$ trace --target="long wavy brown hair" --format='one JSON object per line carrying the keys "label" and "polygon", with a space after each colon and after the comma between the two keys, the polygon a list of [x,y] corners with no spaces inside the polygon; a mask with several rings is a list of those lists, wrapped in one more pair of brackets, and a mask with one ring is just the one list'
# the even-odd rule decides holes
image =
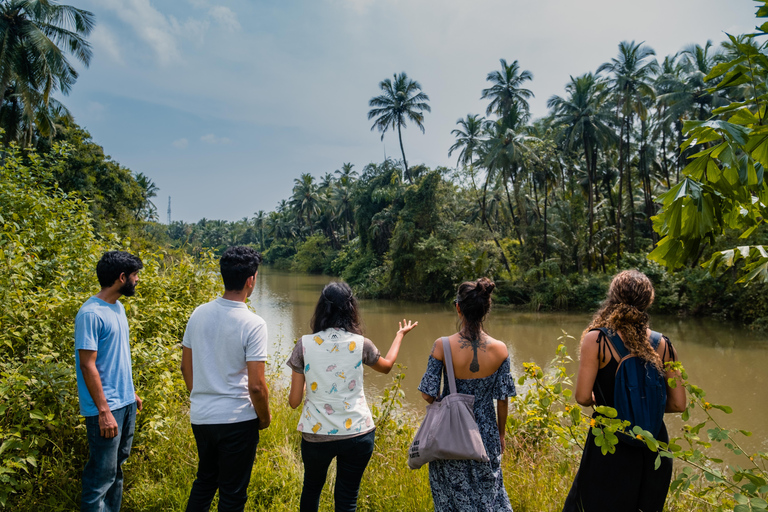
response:
{"label": "long wavy brown hair", "polygon": [[619,273],[611,281],[606,299],[594,316],[587,329],[583,332],[582,337],[591,330],[601,327],[606,327],[620,334],[625,345],[631,354],[651,363],[660,371],[664,371],[661,357],[652,347],[647,337],[647,330],[649,326],[649,317],[646,311],[652,303],[655,295],[653,286],[649,278],[644,274],[636,270],[627,270]]}

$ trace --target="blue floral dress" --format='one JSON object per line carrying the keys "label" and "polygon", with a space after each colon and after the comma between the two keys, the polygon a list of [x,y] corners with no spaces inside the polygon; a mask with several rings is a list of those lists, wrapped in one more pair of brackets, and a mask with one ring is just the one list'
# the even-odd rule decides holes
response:
{"label": "blue floral dress", "polygon": [[[493,374],[484,378],[468,379],[456,379],[457,393],[475,395],[474,410],[475,418],[489,458],[489,463],[471,460],[437,460],[429,463],[429,477],[435,512],[488,512],[513,511],[504,485],[501,468],[501,447],[496,417],[494,400],[502,400],[516,395],[513,378],[510,374],[510,362],[508,357]],[[447,380],[447,373],[442,362],[430,356],[427,369],[419,386],[419,390],[431,396],[444,396],[450,393],[447,386],[440,395],[441,376]]]}

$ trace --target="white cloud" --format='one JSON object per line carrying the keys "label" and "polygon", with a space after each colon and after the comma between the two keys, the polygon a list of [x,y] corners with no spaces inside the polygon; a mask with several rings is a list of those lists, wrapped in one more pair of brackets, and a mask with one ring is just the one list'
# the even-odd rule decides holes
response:
{"label": "white cloud", "polygon": [[159,62],[164,65],[180,58],[180,53],[176,39],[172,33],[172,27],[167,17],[152,6],[149,0],[103,0],[103,6],[108,8],[115,12],[119,18],[130,26],[141,40],[152,48]]}
{"label": "white cloud", "polygon": [[[235,13],[228,7],[215,5],[207,9],[207,13],[198,18],[191,17],[181,20],[170,14],[166,15],[153,5],[152,0],[102,0],[100,5],[114,12],[120,20],[128,25],[142,42],[151,48],[159,64],[166,66],[182,60],[182,41],[190,41],[199,46],[203,44],[206,36],[213,23],[218,29],[233,33],[241,30],[241,26]],[[98,25],[94,31],[95,40],[93,45],[104,49],[112,59],[122,63],[119,47],[113,35]],[[200,1],[192,1],[195,8],[205,8],[209,6],[208,2]]]}
{"label": "white cloud", "polygon": [[189,143],[187,139],[185,138],[175,140],[172,144],[173,146],[179,149],[183,149],[187,147]]}
{"label": "white cloud", "polygon": [[120,50],[120,46],[112,29],[107,25],[97,24],[90,35],[89,41],[98,54],[103,53],[111,61],[116,64],[125,65]]}
{"label": "white cloud", "polygon": [[216,23],[229,32],[235,32],[240,30],[241,26],[235,13],[230,9],[224,6],[215,6],[209,10],[209,15]]}
{"label": "white cloud", "polygon": [[207,134],[201,137],[200,136],[200,140],[205,143],[215,145],[226,145],[232,143],[231,139],[224,137],[218,137],[211,133],[212,134]]}

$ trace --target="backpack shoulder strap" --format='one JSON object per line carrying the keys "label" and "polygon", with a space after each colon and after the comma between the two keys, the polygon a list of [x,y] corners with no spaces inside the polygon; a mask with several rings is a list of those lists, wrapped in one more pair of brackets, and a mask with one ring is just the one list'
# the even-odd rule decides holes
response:
{"label": "backpack shoulder strap", "polygon": [[651,331],[650,341],[653,349],[656,350],[658,347],[662,338],[662,334],[659,332],[655,331]]}
{"label": "backpack shoulder strap", "polygon": [[606,336],[611,342],[616,351],[619,356],[619,362],[627,357],[630,353],[625,346],[623,342],[617,333],[605,327],[601,327],[600,329]]}

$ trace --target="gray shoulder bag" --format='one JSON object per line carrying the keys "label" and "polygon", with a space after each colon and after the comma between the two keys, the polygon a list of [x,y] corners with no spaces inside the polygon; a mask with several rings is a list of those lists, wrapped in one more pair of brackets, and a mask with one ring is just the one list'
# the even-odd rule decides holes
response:
{"label": "gray shoulder bag", "polygon": [[443,337],[444,363],[448,376],[446,380],[451,393],[440,400],[438,396],[435,401],[426,407],[426,415],[408,451],[408,464],[411,469],[417,469],[429,462],[443,459],[489,461],[473,412],[474,395],[457,394],[450,344],[447,337]]}

